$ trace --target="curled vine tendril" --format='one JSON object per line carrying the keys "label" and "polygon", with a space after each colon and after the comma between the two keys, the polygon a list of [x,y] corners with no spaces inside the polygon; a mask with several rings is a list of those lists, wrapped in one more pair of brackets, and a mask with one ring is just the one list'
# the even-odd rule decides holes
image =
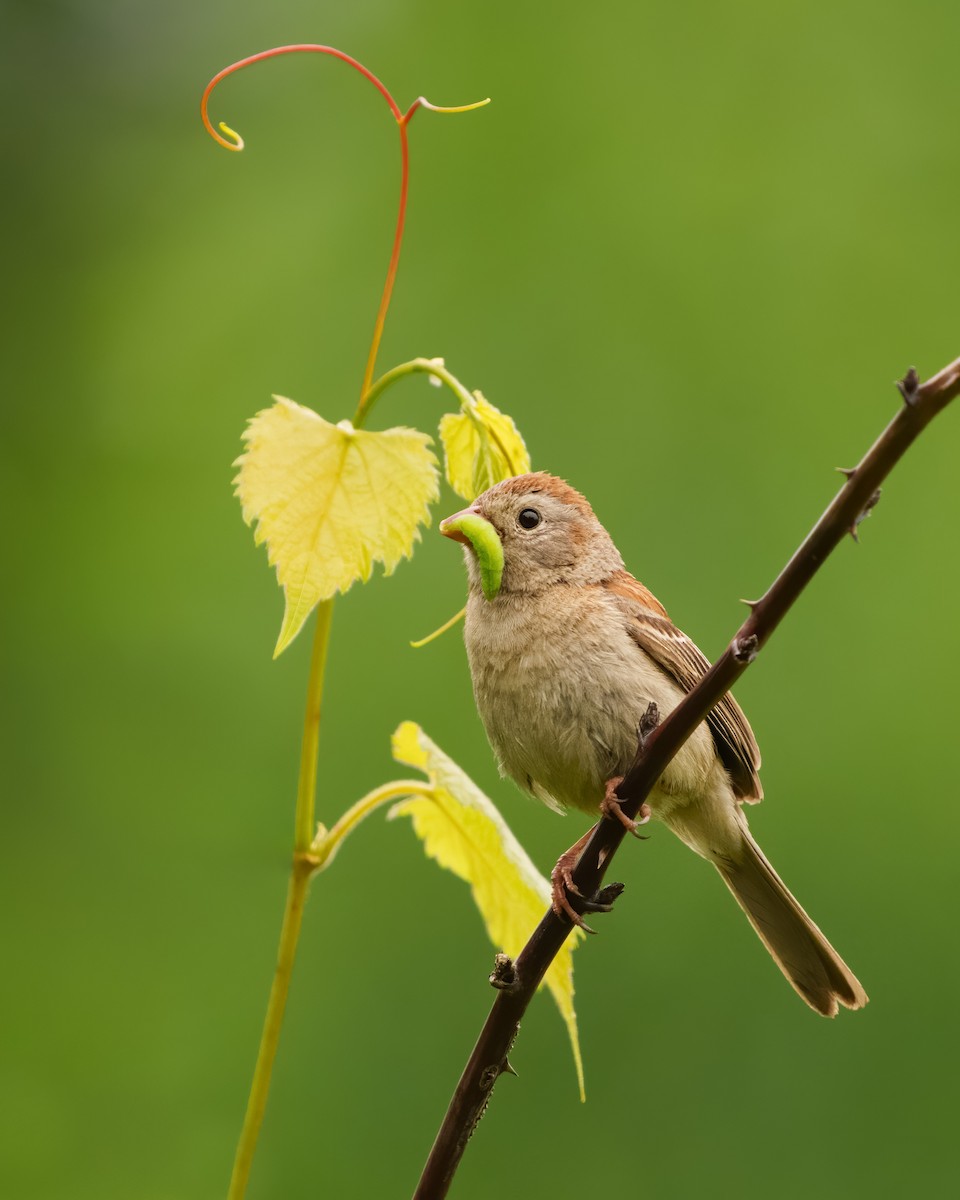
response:
{"label": "curled vine tendril", "polygon": [[220,146],[235,152],[243,150],[245,144],[241,135],[221,121],[216,129],[210,119],[208,110],[211,93],[223,79],[243,68],[268,59],[291,53],[320,53],[337,58],[354,68],[378,90],[386,102],[398,126],[401,152],[401,177],[398,213],[391,256],[376,319],[358,404],[353,423],[358,428],[366,416],[366,401],[373,379],[377,354],[397,272],[406,214],[409,174],[409,158],[407,127],[418,108],[422,107],[434,112],[454,114],[473,110],[489,103],[489,98],[467,105],[444,107],[434,105],[421,96],[403,113],[389,90],[369,69],[346,53],[328,45],[305,43],[272,48],[240,60],[223,69],[212,78],[204,90],[201,100],[201,118],[208,133]]}

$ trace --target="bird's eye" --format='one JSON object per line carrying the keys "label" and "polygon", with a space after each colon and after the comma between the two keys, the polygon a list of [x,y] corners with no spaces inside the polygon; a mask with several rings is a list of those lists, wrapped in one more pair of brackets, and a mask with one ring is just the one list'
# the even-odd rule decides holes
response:
{"label": "bird's eye", "polygon": [[526,530],[531,530],[539,525],[542,519],[541,515],[537,510],[530,508],[526,508],[519,513],[517,520],[521,527]]}

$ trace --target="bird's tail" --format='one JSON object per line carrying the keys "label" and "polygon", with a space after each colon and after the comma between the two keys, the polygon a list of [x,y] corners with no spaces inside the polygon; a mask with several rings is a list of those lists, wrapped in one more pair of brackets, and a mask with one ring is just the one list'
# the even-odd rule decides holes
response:
{"label": "bird's tail", "polygon": [[805,1002],[824,1016],[835,1017],[839,1004],[851,1009],[859,1009],[867,1003],[868,997],[857,979],[786,887],[751,836],[745,820],[738,810],[737,814],[743,837],[742,852],[738,861],[713,859],[720,874],[786,978]]}

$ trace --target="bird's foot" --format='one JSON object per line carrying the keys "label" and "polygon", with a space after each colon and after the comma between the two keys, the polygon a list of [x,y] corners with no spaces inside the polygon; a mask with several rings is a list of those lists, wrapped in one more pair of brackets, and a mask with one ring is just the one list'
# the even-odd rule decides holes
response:
{"label": "bird's foot", "polygon": [[583,921],[582,917],[571,904],[570,899],[571,894],[582,900],[582,894],[573,881],[572,874],[579,854],[568,850],[558,860],[551,874],[551,907],[558,917],[565,918],[578,927],[589,933],[596,932]]}
{"label": "bird's foot", "polygon": [[[596,898],[586,899],[573,880],[573,873],[582,852],[592,834],[592,828],[576,843],[559,858],[551,874],[552,896],[551,905],[557,916],[570,922],[587,933],[597,933],[582,918],[581,912],[608,912],[612,910],[612,901],[616,899],[623,887],[618,884],[609,885],[598,893]],[[577,898],[578,906],[574,907],[570,896]]]}
{"label": "bird's foot", "polygon": [[617,793],[617,789],[623,781],[623,776],[612,778],[605,783],[605,794],[600,806],[601,813],[605,816],[619,821],[628,832],[642,840],[644,835],[637,833],[639,827],[648,823],[651,818],[651,811],[646,802],[642,803],[638,813],[638,820],[633,820],[624,813]]}

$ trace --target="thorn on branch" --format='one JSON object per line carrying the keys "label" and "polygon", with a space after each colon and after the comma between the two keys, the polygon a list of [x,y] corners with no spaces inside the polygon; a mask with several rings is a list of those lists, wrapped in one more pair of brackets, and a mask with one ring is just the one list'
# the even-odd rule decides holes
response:
{"label": "thorn on branch", "polygon": [[490,984],[498,990],[511,991],[517,987],[518,981],[514,960],[504,953],[496,953],[494,967],[489,977]]}
{"label": "thorn on branch", "polygon": [[744,638],[735,637],[732,646],[733,656],[737,662],[749,664],[755,660],[759,651],[759,639],[754,633]]}
{"label": "thorn on branch", "polygon": [[500,1074],[509,1074],[519,1078],[519,1074],[515,1069],[507,1057],[503,1063],[500,1070]]}
{"label": "thorn on branch", "polygon": [[850,480],[856,473],[858,468],[847,468],[837,467],[836,471],[844,475],[847,480]]}
{"label": "thorn on branch", "polygon": [[748,607],[752,611],[760,604],[761,600],[751,600],[743,598],[740,598],[740,602]]}
{"label": "thorn on branch", "polygon": [[610,910],[615,902],[624,891],[625,885],[621,882],[611,882],[598,891],[594,898],[595,902],[604,905],[606,912]]}
{"label": "thorn on branch", "polygon": [[854,521],[849,530],[850,534],[855,542],[859,543],[859,537],[857,531],[858,526],[867,518],[880,499],[881,493],[881,489],[877,488],[867,502],[864,508]]}
{"label": "thorn on branch", "polygon": [[917,401],[920,385],[920,380],[916,368],[911,367],[907,372],[903,379],[898,381],[896,385],[905,403],[911,407],[915,405]]}

